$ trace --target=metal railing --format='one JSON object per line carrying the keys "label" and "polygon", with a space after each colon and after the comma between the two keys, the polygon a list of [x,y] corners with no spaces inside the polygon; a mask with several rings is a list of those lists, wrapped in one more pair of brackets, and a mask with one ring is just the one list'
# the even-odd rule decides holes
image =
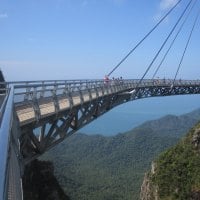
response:
{"label": "metal railing", "polygon": [[114,79],[116,80],[109,80],[107,83],[103,80],[64,80],[42,81],[35,81],[25,82],[27,81],[19,82],[9,82],[8,85],[14,85],[15,102],[22,102],[26,100],[34,98],[37,99],[44,97],[50,97],[54,95],[64,94],[68,94],[72,96],[76,95],[78,96],[80,92],[86,92],[93,90],[101,91],[116,86],[122,85],[122,90],[139,87],[146,87],[153,86],[151,87],[162,86],[171,87],[184,85],[185,86],[196,85],[200,85],[200,80],[177,80],[175,81],[171,79],[145,79],[141,83],[139,79],[130,79],[120,80]]}
{"label": "metal railing", "polygon": [[4,100],[1,107],[1,115],[0,134],[0,163],[1,161],[0,168],[0,199],[5,200],[3,199],[7,199],[8,179],[8,165],[10,146],[10,137],[12,125],[13,117],[13,103],[14,93],[14,89],[12,86],[7,92],[7,93],[4,98]]}
{"label": "metal railing", "polygon": [[22,200],[23,198],[21,172],[19,160],[19,147],[18,142],[19,132],[17,123],[16,116],[14,109],[14,87],[13,86],[9,87],[4,87],[4,89],[1,88],[1,92],[0,97],[3,102],[1,102],[0,115],[0,178],[0,200]]}

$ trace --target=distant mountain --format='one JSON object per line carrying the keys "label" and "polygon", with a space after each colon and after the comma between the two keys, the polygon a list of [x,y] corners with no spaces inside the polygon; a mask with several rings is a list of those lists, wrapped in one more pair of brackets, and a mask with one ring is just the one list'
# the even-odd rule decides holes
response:
{"label": "distant mountain", "polygon": [[164,200],[168,199],[173,200],[200,200],[200,172],[199,168],[200,164],[200,123],[194,127],[185,138],[180,141],[177,145],[173,147],[161,154],[157,160],[152,164],[152,168],[150,172],[146,174],[141,188],[141,200],[157,200],[155,199]]}
{"label": "distant mountain", "polygon": [[137,128],[141,128],[141,126],[143,130],[145,128],[147,129],[151,129],[155,132],[153,133],[157,133],[161,136],[171,136],[180,138],[188,127],[191,127],[200,120],[200,109],[198,109],[196,110],[191,112],[180,116],[168,115],[161,118],[157,120],[148,121],[143,124]]}
{"label": "distant mountain", "polygon": [[149,121],[134,129],[128,132],[111,137],[106,137],[99,135],[89,136],[82,134],[75,134],[67,139],[55,148],[45,154],[42,159],[52,160],[55,167],[55,173],[66,194],[70,197],[71,200],[83,200],[87,199],[92,200],[104,200],[108,199],[119,200],[139,200],[140,185],[141,186],[144,174],[150,167],[151,162],[156,158],[158,154],[178,142],[179,138],[183,136],[189,129],[195,125],[200,118],[200,109],[185,115],[179,116],[173,116],[169,115],[160,119],[152,121]]}

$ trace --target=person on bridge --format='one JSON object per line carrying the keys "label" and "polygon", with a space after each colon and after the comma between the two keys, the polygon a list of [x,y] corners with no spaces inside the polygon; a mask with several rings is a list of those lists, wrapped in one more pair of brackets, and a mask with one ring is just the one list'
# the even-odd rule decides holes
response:
{"label": "person on bridge", "polygon": [[123,79],[121,75],[120,80],[120,84],[123,84]]}
{"label": "person on bridge", "polygon": [[109,79],[108,75],[105,75],[104,79],[104,83],[107,84],[109,83]]}

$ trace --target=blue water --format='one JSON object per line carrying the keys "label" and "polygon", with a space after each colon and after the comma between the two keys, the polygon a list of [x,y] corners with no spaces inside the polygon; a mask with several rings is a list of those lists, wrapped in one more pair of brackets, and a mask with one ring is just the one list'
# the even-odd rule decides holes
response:
{"label": "blue water", "polygon": [[168,114],[179,115],[187,113],[192,111],[200,107],[200,95],[187,95],[183,96],[161,97],[142,99],[123,104],[115,108],[88,125],[78,131],[90,135],[95,134],[99,134],[107,136],[113,135],[130,130],[148,120],[156,119],[164,116]]}

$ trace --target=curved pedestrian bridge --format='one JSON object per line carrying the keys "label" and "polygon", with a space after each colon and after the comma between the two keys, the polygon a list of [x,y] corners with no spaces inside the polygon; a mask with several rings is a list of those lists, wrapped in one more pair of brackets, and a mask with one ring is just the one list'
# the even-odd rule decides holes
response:
{"label": "curved pedestrian bridge", "polygon": [[2,83],[7,86],[1,91],[1,109],[0,116],[1,120],[0,137],[0,156],[1,160],[0,171],[0,192],[2,199],[22,199],[22,182],[21,178],[23,173],[24,166],[68,137],[84,126],[116,106],[130,101],[143,98],[156,97],[175,95],[179,95],[200,94],[200,80],[175,80],[168,79],[140,80],[126,80],[118,79],[109,81],[97,80],[45,81],[23,82],[16,82]]}
{"label": "curved pedestrian bridge", "polygon": [[[143,98],[158,96],[163,96],[187,94],[199,94],[199,89],[200,81],[196,81],[180,80],[176,81],[163,79],[149,80],[122,80],[117,80],[104,81],[100,80],[88,80],[66,81],[28,82],[25,84],[19,83],[15,83],[15,107],[20,124],[22,127],[28,124],[33,123],[37,124],[41,120],[47,118],[52,115],[61,113],[61,112],[69,110],[76,107],[94,103],[98,101],[101,102],[106,97],[109,109],[115,106],[116,101],[119,97],[121,102],[117,102],[117,105],[128,101]],[[117,99],[113,101],[113,98]]]}

